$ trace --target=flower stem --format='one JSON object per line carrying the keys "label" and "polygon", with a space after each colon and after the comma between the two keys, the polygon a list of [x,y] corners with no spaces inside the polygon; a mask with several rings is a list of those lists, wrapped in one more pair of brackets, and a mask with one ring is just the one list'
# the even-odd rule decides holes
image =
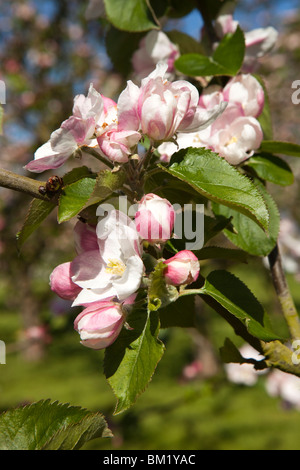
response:
{"label": "flower stem", "polygon": [[103,163],[107,166],[112,169],[114,168],[114,164],[106,158],[101,155],[95,150],[92,147],[84,146],[80,149],[84,152],[94,157]]}

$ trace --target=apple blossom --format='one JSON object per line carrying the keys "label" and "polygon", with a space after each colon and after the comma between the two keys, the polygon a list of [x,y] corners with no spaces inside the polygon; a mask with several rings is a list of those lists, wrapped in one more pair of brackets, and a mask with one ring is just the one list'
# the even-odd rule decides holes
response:
{"label": "apple blossom", "polygon": [[259,148],[263,138],[263,134],[259,121],[253,116],[258,116],[262,111],[264,103],[264,93],[262,87],[254,77],[242,74],[230,80],[223,90],[217,89],[214,87],[208,87],[202,102],[208,107],[213,106],[216,98],[216,93],[221,94],[223,99],[228,103],[226,108],[222,115],[218,117],[204,133],[198,135],[199,144],[194,145],[209,148],[218,153],[223,157],[231,164],[236,165],[244,161],[254,154],[254,150]]}
{"label": "apple blossom", "polygon": [[226,13],[222,14],[224,10],[221,10],[221,14],[216,18],[215,25],[215,31],[219,38],[221,38],[225,35],[230,33],[234,33],[239,25],[239,22],[236,20],[234,20],[232,14]]}
{"label": "apple blossom", "polygon": [[140,131],[154,141],[159,142],[169,140],[178,132],[191,132],[206,127],[218,117],[222,113],[226,106],[224,102],[210,110],[204,109],[198,106],[199,96],[198,90],[192,84],[185,80],[181,80],[170,82],[164,78],[167,68],[167,64],[159,63],[154,71],[147,77],[142,80],[140,88],[129,80],[126,88],[121,94],[118,101],[118,124],[121,130],[133,130]]}
{"label": "apple blossom", "polygon": [[253,71],[256,67],[257,63],[257,58],[263,57],[266,54],[273,49],[275,45],[278,38],[278,33],[276,29],[272,27],[265,28],[258,28],[245,33],[245,43],[246,49],[243,67],[243,70],[249,72]]}
{"label": "apple blossom", "polygon": [[59,265],[50,276],[51,289],[63,298],[73,300],[73,306],[80,305],[86,305],[91,303],[114,298],[123,301],[135,293],[139,288],[144,271],[144,267],[141,257],[141,240],[133,221],[124,213],[113,210],[107,216],[100,218],[96,227],[90,226],[79,221],[74,228],[75,246],[77,255],[72,262]]}
{"label": "apple blossom", "polygon": [[230,123],[224,128],[213,134],[211,136],[207,141],[207,145],[213,150],[226,159],[231,165],[238,165],[253,155],[255,150],[259,148],[263,138],[263,133],[259,122],[254,118],[250,116],[241,116]]}
{"label": "apple blossom", "polygon": [[78,255],[80,253],[98,249],[98,241],[96,233],[96,226],[85,223],[78,221],[75,225],[73,230],[74,238],[75,249]]}
{"label": "apple blossom", "polygon": [[55,292],[60,298],[67,300],[74,300],[82,289],[72,281],[70,272],[71,262],[67,262],[57,266],[52,272],[50,276],[50,282],[51,290]]}
{"label": "apple blossom", "polygon": [[206,147],[206,143],[211,135],[211,125],[205,129],[191,133],[177,133],[176,143],[172,142],[164,142],[158,147],[158,151],[160,154],[160,160],[168,163],[170,160],[172,155],[179,150],[191,147],[199,148],[200,147]]}
{"label": "apple blossom", "polygon": [[241,104],[243,111],[246,116],[252,116],[256,118],[260,115],[263,109],[264,105],[264,91],[262,87],[258,81],[253,75],[247,74],[240,74],[230,80],[223,90],[223,98],[226,102],[230,102],[236,104]]}
{"label": "apple blossom", "polygon": [[93,349],[104,349],[113,343],[118,336],[125,322],[125,315],[120,304],[109,301],[102,301],[98,302],[92,303],[77,316],[74,322],[74,328],[80,334],[81,342],[83,345]]}
{"label": "apple blossom", "polygon": [[224,89],[218,86],[212,86],[207,88],[201,96],[199,102],[202,107],[206,109],[210,109],[214,107],[216,103],[225,101],[228,105],[221,115],[209,126],[206,129],[187,134],[178,133],[176,143],[168,142],[161,144],[158,148],[162,161],[169,161],[172,154],[182,148],[195,147],[203,147],[216,152],[227,160],[230,164],[235,165],[239,164],[252,156],[255,150],[259,148],[263,137],[263,133],[259,122],[253,115],[257,116],[261,113],[264,101],[264,94],[262,88],[255,78],[250,75],[242,75],[230,80]]}
{"label": "apple blossom", "polygon": [[143,239],[151,243],[158,243],[165,242],[170,239],[174,225],[175,217],[175,212],[171,203],[166,199],[160,197],[152,193],[149,193],[140,200],[137,211],[135,215],[135,222],[137,231]]}
{"label": "apple blossom", "polygon": [[134,53],[132,57],[132,64],[136,75],[139,80],[150,74],[158,62],[166,63],[168,66],[166,73],[166,78],[171,79],[174,69],[174,62],[179,55],[179,50],[177,46],[171,42],[166,34],[162,31],[152,30],[144,36],[140,42],[139,47]]}
{"label": "apple blossom", "polygon": [[[236,384],[240,384],[248,386],[254,386],[257,382],[259,376],[264,374],[269,370],[256,370],[253,364],[245,362],[246,363],[228,363],[224,365],[226,374],[229,381]],[[239,350],[242,357],[246,359],[252,359],[258,361],[264,359],[258,352],[258,351],[248,344],[244,344]]]}
{"label": "apple blossom", "polygon": [[107,216],[100,218],[96,228],[97,240],[98,244],[97,248],[81,252],[71,263],[71,278],[73,282],[83,289],[73,302],[73,306],[78,305],[85,305],[94,302],[115,298],[122,301],[137,291],[141,283],[144,267],[141,257],[141,240],[133,221],[125,214],[119,211],[111,210]]}
{"label": "apple blossom", "polygon": [[300,411],[300,377],[284,372],[280,370],[272,370],[268,376],[265,384],[267,393],[273,397],[280,397],[284,403]]}
{"label": "apple blossom", "polygon": [[[286,213],[281,213],[280,226],[278,242],[280,249],[283,267],[285,271],[296,275],[297,281],[299,278],[300,266],[300,232],[299,227],[291,217],[291,216]],[[266,263],[269,268],[269,262],[266,259]]]}
{"label": "apple blossom", "polygon": [[[25,166],[27,170],[38,173],[50,169],[56,169],[63,165],[72,155],[76,155],[81,151],[81,147],[88,146],[93,147],[97,146],[97,142],[95,138],[95,131],[99,126],[103,124],[109,112],[113,109],[115,109],[116,103],[112,100],[103,96],[95,90],[91,83],[86,97],[82,94],[75,96],[73,106],[72,115],[61,124],[60,128],[52,132],[49,141],[38,148],[34,155],[34,159]],[[116,118],[116,109],[114,113]]]}
{"label": "apple blossom", "polygon": [[182,250],[169,259],[164,261],[167,267],[164,272],[164,276],[167,283],[176,286],[190,284],[196,281],[199,275],[200,269],[199,261],[194,253],[188,250]]}
{"label": "apple blossom", "polygon": [[[66,262],[57,266],[50,275],[50,284],[51,290],[55,292],[60,298],[68,300],[74,300],[81,291],[83,289],[71,280],[71,262]],[[75,225],[73,232],[74,232],[75,247],[77,254],[84,253],[98,249],[98,242],[96,232],[96,228],[87,224],[78,221]]]}
{"label": "apple blossom", "polygon": [[79,120],[75,118],[74,120],[67,122],[65,121],[60,128],[51,133],[49,141],[38,148],[34,155],[34,159],[28,163],[25,167],[28,171],[39,173],[51,169],[55,169],[61,167],[71,156],[75,154],[81,145],[89,145],[92,140],[92,136],[94,132],[94,124],[90,121],[83,123]]}
{"label": "apple blossom", "polygon": [[223,90],[223,88],[219,85],[210,85],[202,91],[201,95],[199,99],[199,106],[200,106],[207,109],[211,109],[215,106],[218,105],[224,101]]}
{"label": "apple blossom", "polygon": [[136,131],[128,131],[130,130],[119,131],[115,128],[110,128],[106,131],[98,135],[97,140],[101,153],[112,161],[115,162],[123,163],[128,161],[128,156],[132,154],[132,150],[138,143],[141,138],[141,134]]}
{"label": "apple blossom", "polygon": [[94,88],[91,83],[86,97],[82,94],[76,95],[74,99],[73,108],[72,112],[73,116],[78,118],[82,120],[86,120],[93,117],[95,123],[98,122],[102,115],[104,110],[103,98]]}

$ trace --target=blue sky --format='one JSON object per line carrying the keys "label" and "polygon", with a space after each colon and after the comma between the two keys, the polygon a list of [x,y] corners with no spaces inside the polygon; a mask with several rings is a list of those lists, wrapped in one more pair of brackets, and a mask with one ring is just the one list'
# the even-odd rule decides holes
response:
{"label": "blue sky", "polygon": [[[234,19],[238,20],[242,28],[246,31],[261,27],[273,26],[280,31],[282,29],[284,16],[290,12],[299,9],[299,0],[272,0],[271,7],[267,8],[264,4],[250,14],[246,7],[253,4],[253,0],[239,0],[243,7],[237,7],[234,15]],[[176,28],[180,29],[198,40],[200,37],[200,33],[202,26],[202,19],[198,11],[196,10],[184,18],[170,26],[168,29],[172,29]],[[34,0],[33,4],[37,6],[39,13],[52,17],[55,13],[55,2],[46,0],[42,2]],[[18,132],[8,132],[12,135],[19,135],[21,140],[26,140],[31,138],[31,132],[25,129],[20,130],[18,125]],[[105,51],[100,48],[102,56],[102,61],[104,61]]]}
{"label": "blue sky", "polygon": [[[241,0],[240,2],[243,7],[237,7],[235,11],[234,18],[240,22],[242,28],[246,31],[261,27],[273,26],[280,31],[283,26],[283,17],[294,10],[299,10],[299,0],[273,0],[271,8],[266,8],[266,6],[262,5],[249,14],[246,5],[254,2],[251,0]],[[194,10],[187,16],[181,20],[181,27],[183,31],[197,39],[199,38],[199,33],[203,24],[202,19],[198,11]]]}

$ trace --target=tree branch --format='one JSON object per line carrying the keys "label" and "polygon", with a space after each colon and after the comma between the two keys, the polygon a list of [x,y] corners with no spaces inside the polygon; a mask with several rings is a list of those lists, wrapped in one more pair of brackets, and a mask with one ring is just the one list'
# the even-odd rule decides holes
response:
{"label": "tree branch", "polygon": [[211,16],[208,9],[207,5],[206,0],[198,0],[197,3],[197,7],[202,17],[207,34],[211,43],[211,45],[219,41],[219,39],[216,34],[215,30],[213,26]]}
{"label": "tree branch", "polygon": [[[199,289],[192,289],[180,292],[180,296],[189,294],[194,295],[198,294],[204,302],[214,310],[231,325],[236,335],[240,336],[242,338],[262,355],[266,358],[265,360],[260,362],[260,368],[266,368],[273,367],[300,377],[300,369],[299,365],[293,363],[292,359],[293,351],[279,341],[278,340],[269,342],[265,342],[251,335],[244,324],[237,318],[233,315],[214,299],[208,295],[204,294],[201,294],[201,288]],[[200,280],[203,284],[204,279],[200,274]]]}
{"label": "tree branch", "polygon": [[284,316],[286,320],[292,339],[300,339],[300,321],[294,302],[287,284],[286,278],[284,272],[282,265],[281,257],[278,246],[277,244],[273,250],[268,257],[270,266],[270,270],[272,279],[282,310]]}
{"label": "tree branch", "polygon": [[35,180],[31,178],[13,173],[13,172],[0,168],[0,186],[20,192],[28,194],[30,196],[40,199],[49,201],[49,198],[41,193],[39,190],[40,186],[45,186],[45,182]]}

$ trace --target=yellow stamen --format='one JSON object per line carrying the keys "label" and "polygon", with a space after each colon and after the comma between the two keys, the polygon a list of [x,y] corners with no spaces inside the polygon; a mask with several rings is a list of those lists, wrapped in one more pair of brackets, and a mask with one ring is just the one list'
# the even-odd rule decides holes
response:
{"label": "yellow stamen", "polygon": [[227,146],[228,146],[232,144],[237,142],[239,140],[234,136],[224,145]]}
{"label": "yellow stamen", "polygon": [[201,143],[201,140],[198,134],[196,134],[193,139],[193,143]]}
{"label": "yellow stamen", "polygon": [[118,275],[122,276],[124,273],[126,269],[126,265],[119,260],[117,259],[109,259],[109,262],[107,263],[106,272],[107,272],[114,275]]}

